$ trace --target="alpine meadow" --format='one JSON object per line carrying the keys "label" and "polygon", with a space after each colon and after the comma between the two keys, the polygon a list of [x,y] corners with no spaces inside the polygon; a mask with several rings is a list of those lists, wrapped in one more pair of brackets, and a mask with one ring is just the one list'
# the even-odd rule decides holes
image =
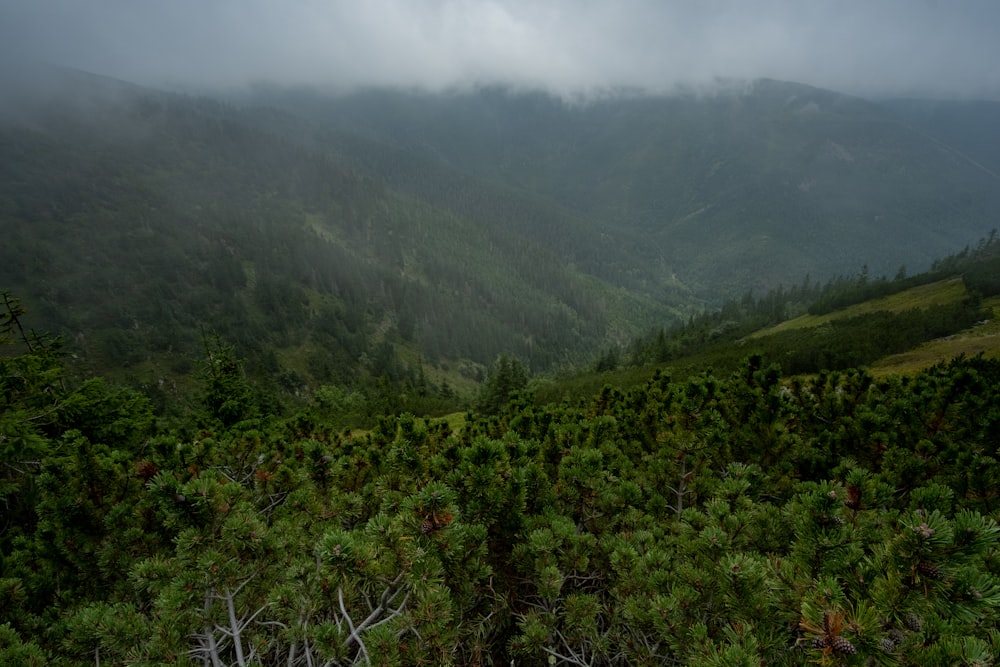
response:
{"label": "alpine meadow", "polygon": [[[35,666],[651,665],[970,665],[1000,663],[1000,97],[1000,89],[933,88],[933,79],[845,64],[858,86],[827,86],[842,70],[789,50],[777,28],[768,72],[814,72],[822,87],[764,76],[725,76],[656,88],[626,39],[605,52],[590,23],[645,34],[627,14],[539,3],[581,33],[540,56],[530,49],[548,14],[513,0],[494,3],[380,3],[378,31],[361,8],[291,7],[265,29],[257,0],[243,6],[225,57],[207,57],[197,31],[218,29],[215,7],[175,25],[168,10],[76,10],[80,33],[41,32],[33,9],[1,10],[52,41],[50,57],[0,64],[0,665]],[[165,35],[185,35],[204,73],[141,28],[157,18]],[[711,23],[736,49],[763,28],[734,8],[749,35]],[[412,47],[412,75],[400,50],[364,51],[360,34]],[[471,16],[494,21],[478,42],[453,36]],[[615,72],[618,54],[633,75],[579,83],[571,74]],[[318,39],[306,28],[315,16],[350,26]],[[743,72],[719,47],[699,52],[708,63]],[[504,33],[504,8],[536,20]],[[332,62],[327,72],[291,58],[301,50]],[[363,72],[337,57],[353,48],[369,58]],[[675,9],[698,36],[701,8]],[[952,85],[969,86],[982,69],[968,64]],[[771,52],[759,43],[740,52],[755,63]],[[902,35],[935,9],[920,5]],[[655,3],[625,2],[659,17]],[[858,52],[876,59],[870,38]]]}

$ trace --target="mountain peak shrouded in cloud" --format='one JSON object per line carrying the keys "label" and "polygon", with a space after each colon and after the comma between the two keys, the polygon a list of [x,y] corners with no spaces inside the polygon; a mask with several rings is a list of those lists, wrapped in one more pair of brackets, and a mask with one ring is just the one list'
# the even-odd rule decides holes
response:
{"label": "mountain peak shrouded in cloud", "polygon": [[197,88],[237,87],[256,82],[347,88],[359,86],[406,86],[433,90],[473,84],[498,84],[545,89],[571,95],[624,87],[659,91],[726,78],[769,78],[792,80],[867,96],[925,95],[1000,98],[1000,43],[993,28],[1000,23],[1000,4],[992,0],[883,0],[856,2],[778,0],[682,2],[658,0],[367,0],[360,2],[337,0],[175,0],[168,2],[109,0],[34,0],[20,3],[7,0],[0,4],[0,41],[6,54],[39,59],[147,84]]}

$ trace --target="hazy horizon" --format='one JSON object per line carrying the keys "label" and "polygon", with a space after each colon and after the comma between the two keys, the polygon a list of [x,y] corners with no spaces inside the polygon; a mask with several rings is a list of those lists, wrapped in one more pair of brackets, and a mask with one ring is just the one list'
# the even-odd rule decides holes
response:
{"label": "hazy horizon", "polygon": [[619,2],[498,0],[369,0],[363,3],[261,0],[153,3],[116,0],[36,0],[30,3],[0,2],[0,48],[7,59],[38,59],[147,85],[191,89],[239,88],[259,83],[348,89],[361,86],[411,87],[431,91],[481,85],[499,85],[546,90],[563,95],[586,95],[619,87],[662,93],[679,86],[706,86],[716,80],[769,78],[793,81],[868,97],[950,97],[1000,99],[1000,43],[993,28],[1000,23],[1000,3],[977,0],[943,3],[926,0],[885,0],[869,3],[716,0],[696,3],[623,0]]}

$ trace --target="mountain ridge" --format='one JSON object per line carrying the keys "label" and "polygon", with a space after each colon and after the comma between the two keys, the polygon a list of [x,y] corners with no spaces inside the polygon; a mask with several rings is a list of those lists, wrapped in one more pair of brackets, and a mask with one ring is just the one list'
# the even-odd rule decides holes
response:
{"label": "mountain ridge", "polygon": [[[644,241],[670,249],[668,263],[692,284],[707,284],[713,267],[733,264],[739,255],[710,252],[704,263],[686,260],[719,232],[747,254],[747,260],[769,269],[760,280],[743,271],[727,280],[728,289],[747,284],[765,289],[779,282],[793,283],[808,271],[823,277],[867,264],[877,271],[892,272],[902,263],[926,267],[938,255],[952,252],[984,235],[992,225],[984,220],[996,203],[995,176],[969,173],[965,155],[916,135],[878,103],[798,84],[763,80],[744,90],[716,96],[642,97],[572,107],[538,93],[521,97],[498,90],[435,97],[406,92],[377,91],[337,98],[318,97],[287,106],[331,126],[393,141],[409,136],[408,150],[419,153],[423,144],[432,146],[424,154],[529,191],[541,192],[587,216],[644,234]],[[847,266],[851,252],[826,260],[836,239],[845,236],[836,226],[865,238],[853,266]],[[908,252],[893,252],[886,237],[906,229]],[[936,229],[947,228],[960,241],[945,248]],[[977,210],[969,201],[989,201]],[[478,125],[467,116],[480,114]],[[885,193],[902,194],[901,202]],[[795,253],[809,259],[795,262]]]}
{"label": "mountain ridge", "polygon": [[7,158],[0,167],[0,215],[7,232],[0,281],[42,312],[42,326],[66,332],[96,364],[131,368],[147,381],[186,369],[199,346],[198,326],[215,327],[249,358],[252,371],[282,377],[286,390],[405,374],[395,353],[444,365],[469,362],[481,370],[498,353],[512,353],[537,370],[571,364],[604,345],[622,345],[638,333],[672,323],[739,293],[827,277],[869,265],[874,275],[909,263],[911,270],[986,235],[999,200],[992,178],[968,167],[958,150],[914,131],[873,102],[797,84],[765,80],[715,96],[609,98],[574,107],[546,95],[497,89],[437,96],[381,90],[339,99],[303,93],[279,101],[262,94],[236,103],[146,89],[104,78],[63,71],[20,97],[9,97],[1,133],[0,146]]}

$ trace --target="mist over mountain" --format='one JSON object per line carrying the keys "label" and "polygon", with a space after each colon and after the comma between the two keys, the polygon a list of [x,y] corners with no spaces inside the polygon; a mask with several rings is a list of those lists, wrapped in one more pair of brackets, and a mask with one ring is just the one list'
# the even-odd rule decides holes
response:
{"label": "mist over mountain", "polygon": [[0,117],[0,218],[4,227],[0,283],[33,306],[43,326],[62,332],[92,368],[126,368],[131,377],[149,379],[187,373],[210,331],[235,344],[252,369],[292,391],[329,382],[350,386],[382,378],[416,382],[424,362],[471,379],[499,353],[515,354],[536,370],[577,363],[604,345],[620,346],[639,333],[671,324],[734,295],[867,270],[893,274],[904,264],[912,272],[983,237],[993,228],[1000,198],[987,141],[974,156],[884,105],[808,86],[769,80],[725,83],[711,90],[655,96],[632,91],[575,105],[548,94],[493,87],[439,94],[374,89],[337,97],[301,88],[262,87],[222,101],[167,93],[77,71],[43,67],[30,76],[7,77]]}
{"label": "mist over mountain", "polygon": [[489,225],[456,205],[450,209],[388,186],[384,179],[367,176],[320,144],[293,140],[259,127],[275,115],[246,112],[211,100],[157,92],[83,74],[55,70],[47,82],[33,81],[8,107],[0,134],[3,241],[0,283],[31,304],[39,326],[62,333],[93,369],[117,368],[145,378],[188,372],[207,332],[217,332],[251,362],[251,371],[282,381],[288,390],[330,382],[351,386],[384,376],[394,381],[417,371],[421,358],[435,364],[448,360],[484,364],[501,352],[515,354],[537,369],[568,362],[609,341],[621,341],[689,308],[692,300],[681,288],[666,293],[660,284],[633,291],[576,267],[564,249],[500,224],[503,210],[569,231],[573,218],[545,203],[510,194],[502,187],[478,189],[473,179],[463,192],[491,205]]}
{"label": "mist over mountain", "polygon": [[1000,4],[995,0],[706,0],[174,0],[0,1],[0,665],[586,665],[994,665],[1000,655],[1000,230]]}
{"label": "mist over mountain", "polygon": [[863,96],[1000,99],[999,47],[994,28],[1000,20],[1000,9],[993,0],[964,0],[959,4],[916,0],[881,0],[876,3],[782,0],[687,2],[664,0],[627,0],[579,2],[575,0],[494,0],[478,2],[447,0],[371,0],[367,2],[283,2],[276,0],[219,1],[209,4],[196,0],[123,5],[119,0],[37,0],[0,3],[0,57],[28,57],[102,73],[151,86],[206,91],[240,88],[258,82],[351,89],[364,86],[413,88],[434,91],[489,85],[549,91],[564,97],[589,97],[624,86],[662,94],[681,86],[706,86],[718,78],[793,80]]}
{"label": "mist over mountain", "polygon": [[[996,174],[986,166],[999,153],[984,140],[975,152],[989,154],[977,161],[970,153],[920,131],[889,108],[854,97],[792,83],[760,80],[721,84],[712,90],[657,96],[630,93],[575,106],[543,93],[519,93],[500,88],[437,95],[379,90],[338,97],[305,92],[260,91],[258,101],[284,107],[341,133],[359,134],[429,160],[551,200],[598,224],[641,239],[637,261],[659,263],[707,297],[745,288],[763,289],[799,280],[806,274],[821,278],[867,266],[876,272],[926,268],[935,258],[975,241],[993,226],[998,203]],[[401,182],[408,177],[393,170],[388,176]],[[952,132],[976,133],[942,122]]]}
{"label": "mist over mountain", "polygon": [[993,173],[1000,173],[1000,102],[988,100],[964,100],[910,99],[887,100],[879,103],[915,130],[962,152],[968,157]]}

